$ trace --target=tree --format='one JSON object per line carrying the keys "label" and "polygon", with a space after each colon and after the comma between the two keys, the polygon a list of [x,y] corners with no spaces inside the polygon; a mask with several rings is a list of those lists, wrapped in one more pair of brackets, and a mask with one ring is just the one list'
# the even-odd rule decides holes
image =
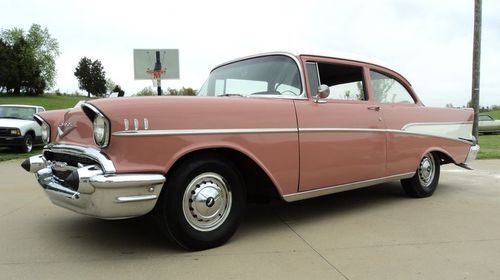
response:
{"label": "tree", "polygon": [[77,78],[79,82],[79,88],[88,92],[88,98],[91,95],[102,97],[106,92],[106,83],[105,72],[101,63],[99,60],[92,61],[92,60],[84,56],[79,62],[75,70],[74,74]]}
{"label": "tree", "polygon": [[30,95],[36,95],[43,94],[44,90],[46,87],[46,83],[41,74],[41,70],[39,65],[34,58],[34,53],[28,42],[22,37],[19,40],[15,41],[12,46],[0,39],[0,61],[2,62],[0,65],[0,90],[19,95],[22,93]]}
{"label": "tree", "polygon": [[47,28],[43,28],[37,24],[32,24],[27,34],[23,29],[14,27],[14,28],[6,30],[1,30],[0,35],[0,39],[3,39],[5,43],[12,46],[21,41],[24,40],[28,49],[32,56],[34,66],[32,67],[39,69],[41,78],[42,78],[44,85],[44,90],[53,87],[55,83],[56,72],[55,63],[55,58],[60,55],[58,41],[54,38],[52,38]]}

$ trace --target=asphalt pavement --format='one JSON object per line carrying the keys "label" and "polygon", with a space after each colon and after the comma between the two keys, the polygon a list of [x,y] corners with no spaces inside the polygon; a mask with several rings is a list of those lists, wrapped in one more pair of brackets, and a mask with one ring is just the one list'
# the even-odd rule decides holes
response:
{"label": "asphalt pavement", "polygon": [[398,182],[383,184],[371,187],[293,203],[277,201],[267,204],[250,205],[245,219],[234,237],[222,247],[200,252],[187,252],[166,241],[148,218],[108,221],[83,216],[52,205],[35,180],[34,176],[21,169],[19,159],[0,163],[0,279],[288,279],[500,279],[500,160],[481,160],[473,163],[474,172],[448,165],[442,169],[440,185],[433,197],[422,199],[412,199],[405,196]]}

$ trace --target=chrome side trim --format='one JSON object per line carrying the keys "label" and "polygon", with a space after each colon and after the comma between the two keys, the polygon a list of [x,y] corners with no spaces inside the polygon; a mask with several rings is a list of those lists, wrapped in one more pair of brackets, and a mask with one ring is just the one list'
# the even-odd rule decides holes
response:
{"label": "chrome side trim", "polygon": [[134,131],[128,130],[118,131],[111,134],[114,136],[130,137],[137,136],[161,136],[159,135],[168,136],[191,135],[207,135],[214,134],[212,135],[223,134],[255,134],[278,133],[295,133],[299,132],[304,133],[341,132],[364,132],[387,133],[393,133],[414,135],[418,136],[433,137],[462,142],[465,143],[470,144],[470,140],[453,138],[449,137],[436,135],[432,134],[428,134],[391,129],[381,129],[359,128],[298,128],[300,129],[292,128],[253,128],[249,129],[188,129],[166,130],[140,130]]}
{"label": "chrome side trim", "polygon": [[222,134],[257,134],[280,133],[296,133],[299,131],[295,128],[258,128],[256,129],[190,129],[168,130],[149,130],[127,131],[118,131],[113,133],[114,136],[151,136],[166,135],[170,136],[187,135],[199,135]]}
{"label": "chrome side trim", "polygon": [[139,195],[135,196],[120,196],[115,198],[115,202],[117,203],[121,203],[134,202],[143,201],[154,200],[158,198],[158,196],[156,195]]}
{"label": "chrome side trim", "polygon": [[401,128],[401,130],[405,130],[412,126],[430,125],[448,125],[465,124],[473,124],[473,122],[430,122],[426,123],[409,123],[405,125]]}
{"label": "chrome side trim", "polygon": [[415,172],[401,174],[374,179],[373,179],[352,183],[333,186],[317,189],[301,192],[286,195],[282,196],[285,201],[290,202],[307,199],[320,196],[351,190],[370,186],[390,181],[410,178],[414,176]]}
{"label": "chrome side trim", "polygon": [[94,148],[77,146],[76,145],[60,144],[49,144],[44,147],[44,152],[49,151],[53,152],[79,156],[89,158],[99,162],[99,163],[103,169],[105,174],[112,173],[116,172],[113,162],[110,160],[103,154],[98,150]]}

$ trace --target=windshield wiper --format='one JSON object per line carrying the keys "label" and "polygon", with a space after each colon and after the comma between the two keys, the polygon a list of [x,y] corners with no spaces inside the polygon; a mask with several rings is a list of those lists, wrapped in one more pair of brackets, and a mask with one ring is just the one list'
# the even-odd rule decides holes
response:
{"label": "windshield wiper", "polygon": [[225,94],[216,95],[219,97],[226,97],[235,96],[244,97],[244,95],[240,94],[229,93],[225,93]]}

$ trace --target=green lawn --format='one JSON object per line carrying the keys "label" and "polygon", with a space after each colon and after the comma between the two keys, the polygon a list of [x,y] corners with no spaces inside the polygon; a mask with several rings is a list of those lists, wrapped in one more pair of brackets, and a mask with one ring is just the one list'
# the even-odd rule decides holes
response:
{"label": "green lawn", "polygon": [[[478,159],[500,159],[500,134],[495,134],[491,135],[479,135],[479,140],[480,150],[478,155]],[[486,114],[496,119],[500,119],[500,110],[496,111],[492,111],[483,113],[480,114]]]}
{"label": "green lawn", "polygon": [[47,110],[70,108],[74,106],[78,101],[83,100],[88,100],[89,98],[81,96],[68,96],[60,95],[62,96],[52,95],[46,95],[48,96],[34,97],[24,97],[0,96],[0,104],[17,104],[34,105],[38,105],[43,107]]}

